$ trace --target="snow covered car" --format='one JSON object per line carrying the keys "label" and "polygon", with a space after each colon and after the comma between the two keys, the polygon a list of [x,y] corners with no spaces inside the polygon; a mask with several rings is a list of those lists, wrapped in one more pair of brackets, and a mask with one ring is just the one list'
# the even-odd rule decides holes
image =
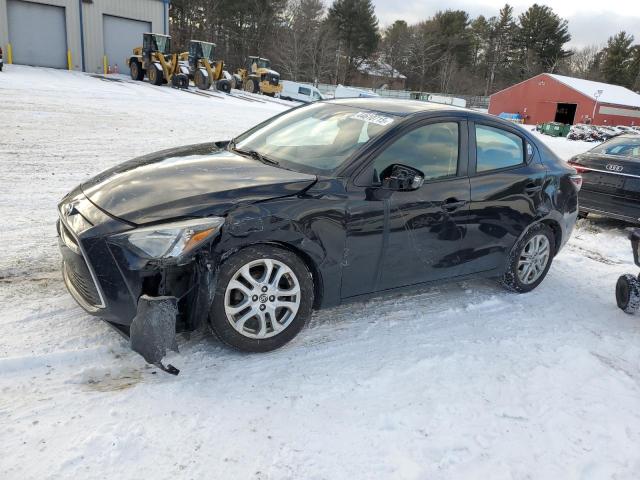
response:
{"label": "snow covered car", "polygon": [[640,136],[634,133],[617,136],[583,154],[574,157],[568,162],[583,176],[583,186],[579,195],[579,204],[581,215],[586,217],[590,212],[638,224],[640,220]]}
{"label": "snow covered car", "polygon": [[344,99],[318,102],[284,112],[232,140],[171,149],[134,159],[104,172],[74,189],[59,202],[59,234],[63,275],[68,291],[85,310],[106,320],[134,338],[140,325],[162,317],[161,327],[184,331],[206,324],[224,343],[245,351],[262,352],[282,346],[300,331],[313,310],[361,299],[374,294],[470,277],[495,277],[514,292],[529,292],[542,282],[554,258],[569,237],[577,217],[580,177],[534,136],[515,124],[473,111],[416,101],[391,99]]}

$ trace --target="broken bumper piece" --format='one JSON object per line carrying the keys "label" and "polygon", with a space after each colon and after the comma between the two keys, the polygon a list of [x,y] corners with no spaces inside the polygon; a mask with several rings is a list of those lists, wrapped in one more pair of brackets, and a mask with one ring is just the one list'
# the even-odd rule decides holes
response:
{"label": "broken bumper piece", "polygon": [[176,336],[177,297],[163,296],[153,297],[144,294],[138,301],[137,312],[130,326],[130,348],[140,354],[147,362],[156,366],[166,372],[175,375],[179,373],[178,369],[169,364],[165,366],[162,361],[168,350],[178,352]]}

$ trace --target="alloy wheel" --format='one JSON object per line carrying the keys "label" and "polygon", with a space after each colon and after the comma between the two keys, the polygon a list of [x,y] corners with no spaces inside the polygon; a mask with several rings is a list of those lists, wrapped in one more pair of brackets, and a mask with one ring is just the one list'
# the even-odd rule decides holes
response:
{"label": "alloy wheel", "polygon": [[255,339],[263,339],[277,335],[287,328],[295,318],[300,306],[301,294],[299,281],[292,269],[281,261],[266,258],[252,261],[239,268],[229,282],[225,291],[224,308],[227,319],[234,329],[244,336]]}
{"label": "alloy wheel", "polygon": [[520,254],[517,270],[518,277],[521,283],[529,285],[536,282],[544,272],[550,259],[550,242],[546,235],[539,234],[532,237],[526,244]]}

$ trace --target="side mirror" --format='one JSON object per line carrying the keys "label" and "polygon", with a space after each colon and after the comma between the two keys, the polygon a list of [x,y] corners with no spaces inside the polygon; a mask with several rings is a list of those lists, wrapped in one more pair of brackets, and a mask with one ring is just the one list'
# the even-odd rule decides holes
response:
{"label": "side mirror", "polygon": [[382,181],[382,188],[394,191],[413,191],[418,189],[424,184],[424,174],[415,168],[400,164],[392,164],[383,171],[381,175]]}

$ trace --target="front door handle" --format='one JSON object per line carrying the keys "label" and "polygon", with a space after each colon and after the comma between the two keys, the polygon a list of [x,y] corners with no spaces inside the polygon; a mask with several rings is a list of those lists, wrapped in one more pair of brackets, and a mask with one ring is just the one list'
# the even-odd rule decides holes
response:
{"label": "front door handle", "polygon": [[455,198],[447,198],[443,203],[441,207],[444,210],[450,212],[454,211],[464,206],[469,202],[465,201],[460,201]]}

